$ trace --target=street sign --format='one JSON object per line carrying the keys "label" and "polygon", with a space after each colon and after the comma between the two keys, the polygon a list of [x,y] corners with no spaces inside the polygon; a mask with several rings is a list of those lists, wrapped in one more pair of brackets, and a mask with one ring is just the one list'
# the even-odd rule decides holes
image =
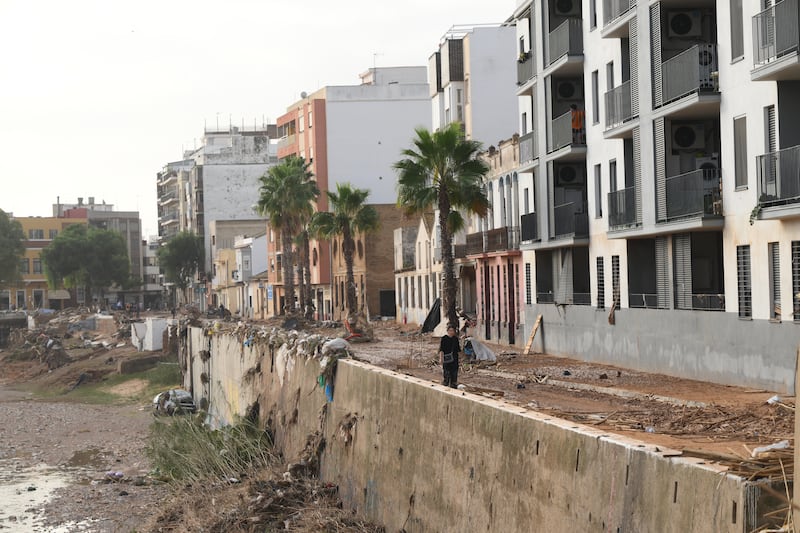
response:
{"label": "street sign", "polygon": [[268,300],[272,300],[273,298],[273,287],[272,285],[268,285],[267,288],[267,298]]}

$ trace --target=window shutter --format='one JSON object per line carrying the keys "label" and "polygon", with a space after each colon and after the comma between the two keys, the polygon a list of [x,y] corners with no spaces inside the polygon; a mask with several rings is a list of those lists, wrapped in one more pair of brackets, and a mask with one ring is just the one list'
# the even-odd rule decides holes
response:
{"label": "window shutter", "polygon": [[691,259],[691,239],[689,234],[675,234],[673,238],[675,274],[675,296],[676,308],[681,309],[692,309],[692,282]]}

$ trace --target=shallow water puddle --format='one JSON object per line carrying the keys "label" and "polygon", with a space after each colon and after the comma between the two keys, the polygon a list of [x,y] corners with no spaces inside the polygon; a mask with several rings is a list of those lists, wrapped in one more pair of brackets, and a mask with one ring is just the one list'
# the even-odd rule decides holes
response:
{"label": "shallow water puddle", "polygon": [[[38,525],[42,509],[52,496],[54,491],[69,484],[71,478],[67,473],[61,472],[45,464],[24,468],[18,466],[13,461],[3,460],[0,464],[0,531],[52,531],[52,528],[46,528]],[[80,529],[73,529],[72,531],[80,531]]]}

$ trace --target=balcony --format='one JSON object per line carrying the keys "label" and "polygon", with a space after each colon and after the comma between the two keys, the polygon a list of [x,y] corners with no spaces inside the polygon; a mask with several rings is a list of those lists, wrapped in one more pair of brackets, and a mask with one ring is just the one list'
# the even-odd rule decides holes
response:
{"label": "balcony", "polygon": [[582,19],[570,18],[565,21],[549,34],[549,46],[547,55],[548,59],[547,63],[548,67],[553,65],[560,59],[565,56],[582,56],[583,52],[582,29]]}
{"label": "balcony", "polygon": [[619,126],[631,120],[634,116],[632,109],[632,99],[631,95],[630,80],[621,85],[605,93],[605,114],[606,112],[605,122],[606,130]]}
{"label": "balcony", "polygon": [[530,132],[520,137],[519,142],[519,155],[520,167],[526,167],[532,163],[538,156],[536,138],[535,132]]}
{"label": "balcony", "polygon": [[758,156],[756,165],[758,192],[758,206],[769,211],[761,213],[761,219],[780,218],[800,215],[800,145]]}
{"label": "balcony", "polygon": [[587,237],[589,233],[588,214],[583,209],[579,210],[580,205],[573,202],[571,202],[554,207],[554,227],[553,238],[556,239],[570,237]]}
{"label": "balcony", "polygon": [[717,62],[717,52],[715,44],[702,44],[693,46],[670,59],[662,63],[662,92],[664,104],[677,100],[690,94],[702,91],[714,92],[718,91],[716,82]]}
{"label": "balcony", "polygon": [[783,0],[753,17],[754,70],[751,74],[752,79],[758,81],[791,80],[800,79],[800,64],[798,60],[798,44],[800,40],[800,17],[798,11],[798,0]]}
{"label": "balcony", "polygon": [[534,241],[539,240],[537,213],[529,213],[521,216],[521,239],[523,242],[528,241]]}
{"label": "balcony", "polygon": [[162,214],[159,218],[159,224],[163,226],[179,222],[178,221],[178,211],[167,211]]}
{"label": "balcony", "polygon": [[720,189],[720,172],[716,169],[699,169],[666,179],[666,212],[667,222],[685,218],[717,216],[722,216],[722,207]]}
{"label": "balcony", "polygon": [[613,230],[631,227],[636,225],[636,208],[635,187],[631,187],[608,193],[609,229]]}
{"label": "balcony", "polygon": [[474,233],[466,235],[466,255],[475,255],[517,249],[519,245],[519,227],[503,227],[487,231]]}
{"label": "balcony", "polygon": [[159,196],[159,202],[162,206],[178,201],[178,195],[177,191],[170,191],[169,193],[163,194]]}
{"label": "balcony", "polygon": [[658,294],[629,293],[629,301],[628,308],[655,309],[659,308],[658,299]]}
{"label": "balcony", "polygon": [[603,0],[603,23],[602,38],[616,38],[625,37],[629,35],[628,23],[630,18],[625,16],[630,13],[632,16],[635,7],[637,3],[636,0]]}
{"label": "balcony", "polygon": [[571,111],[567,111],[567,112],[554,119],[551,123],[551,135],[550,144],[548,152],[553,152],[565,147],[573,144],[572,123],[572,116]]}
{"label": "balcony", "polygon": [[526,52],[521,55],[517,63],[517,68],[518,80],[517,82],[518,86],[522,86],[532,79],[534,74],[534,58],[531,52]]}

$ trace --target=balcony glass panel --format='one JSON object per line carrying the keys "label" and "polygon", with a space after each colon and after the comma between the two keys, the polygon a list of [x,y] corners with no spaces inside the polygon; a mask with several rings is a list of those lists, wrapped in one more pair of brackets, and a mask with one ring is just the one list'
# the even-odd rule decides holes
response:
{"label": "balcony glass panel", "polygon": [[552,121],[551,132],[551,142],[550,151],[554,151],[573,143],[572,126],[571,127],[572,121],[571,112],[570,110]]}
{"label": "balcony glass panel", "polygon": [[720,172],[716,169],[700,169],[666,179],[667,220],[699,216],[721,215]]}
{"label": "balcony glass panel", "polygon": [[517,80],[518,85],[523,85],[531,79],[533,78],[534,67],[533,69],[534,61],[531,53],[527,52],[524,56],[517,64],[518,82]]}
{"label": "balcony glass panel", "polygon": [[641,308],[654,309],[658,308],[658,294],[643,294],[629,293],[629,308]]}
{"label": "balcony glass panel", "polygon": [[617,126],[633,118],[631,95],[630,80],[621,85],[605,93],[606,118],[605,123],[607,129]]}
{"label": "balcony glass panel", "polygon": [[759,206],[766,207],[800,202],[800,145],[757,157],[757,173]]}
{"label": "balcony glass panel", "polygon": [[549,42],[548,65],[553,63],[564,55],[583,55],[582,28],[582,20],[578,18],[570,18],[565,21],[549,34]]}
{"label": "balcony glass panel", "polygon": [[606,25],[620,17],[636,6],[636,0],[603,0],[604,25]]}
{"label": "balcony glass panel", "polygon": [[554,207],[554,238],[573,236],[578,237],[588,236],[588,217],[587,213],[578,211],[579,205],[572,202],[560,205]]}
{"label": "balcony glass panel", "polygon": [[680,53],[662,64],[662,83],[663,101],[667,103],[703,89],[715,91],[716,83],[711,74],[717,71],[717,57],[716,44],[701,44],[692,47]]}
{"label": "balcony glass panel", "polygon": [[520,137],[519,144],[520,164],[525,164],[531,162],[538,157],[535,132],[531,132]]}
{"label": "balcony glass panel", "polygon": [[779,58],[788,53],[798,50],[798,44],[800,40],[798,9],[798,0],[783,0],[753,17],[753,33],[754,61],[755,65],[762,65]]}
{"label": "balcony glass panel", "polygon": [[521,216],[521,237],[522,241],[533,241],[539,239],[538,229],[537,214],[535,213],[529,213]]}
{"label": "balcony glass panel", "polygon": [[621,190],[608,193],[609,228],[614,229],[635,225],[636,219],[635,190],[634,186]]}

